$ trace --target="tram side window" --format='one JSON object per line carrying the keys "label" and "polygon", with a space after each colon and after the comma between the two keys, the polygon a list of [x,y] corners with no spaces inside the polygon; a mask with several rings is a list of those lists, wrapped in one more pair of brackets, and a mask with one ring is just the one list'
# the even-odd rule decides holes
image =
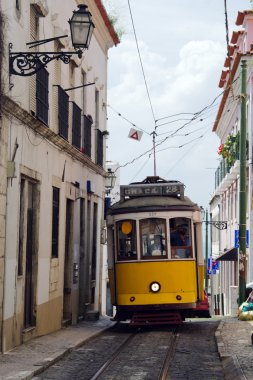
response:
{"label": "tram side window", "polygon": [[185,258],[192,258],[193,256],[192,243],[191,220],[187,218],[171,218],[169,222],[170,230],[171,257],[172,258],[180,259]]}
{"label": "tram side window", "polygon": [[162,258],[167,258],[166,237],[166,222],[164,219],[156,218],[146,219],[140,220],[140,230],[141,248],[142,258],[144,259],[157,258],[161,259]]}
{"label": "tram side window", "polygon": [[137,258],[136,241],[136,222],[133,220],[122,220],[124,221],[117,222],[117,238],[118,242],[117,247],[117,259],[120,260],[136,260]]}

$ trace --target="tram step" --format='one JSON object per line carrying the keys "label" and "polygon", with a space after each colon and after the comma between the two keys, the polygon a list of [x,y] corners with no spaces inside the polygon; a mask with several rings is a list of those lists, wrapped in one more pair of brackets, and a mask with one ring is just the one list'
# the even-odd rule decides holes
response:
{"label": "tram step", "polygon": [[131,325],[139,326],[147,325],[151,325],[172,324],[181,324],[182,322],[181,316],[180,313],[176,312],[171,312],[167,313],[135,313],[132,318],[130,324]]}

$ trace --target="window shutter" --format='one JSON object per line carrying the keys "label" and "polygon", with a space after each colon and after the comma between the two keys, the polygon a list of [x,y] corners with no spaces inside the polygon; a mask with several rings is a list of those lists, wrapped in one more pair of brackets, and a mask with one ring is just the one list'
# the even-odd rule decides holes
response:
{"label": "window shutter", "polygon": [[46,69],[42,68],[44,69],[39,70],[36,76],[36,114],[37,118],[43,122],[48,125],[48,111],[49,107],[48,100],[48,79],[49,75]]}
{"label": "window shutter", "polygon": [[69,118],[69,97],[65,91],[59,86],[58,89],[58,112],[59,132],[60,136],[61,136],[67,140],[68,140],[68,136]]}
{"label": "window shutter", "polygon": [[103,135],[102,131],[98,130],[97,131],[97,164],[103,166]]}
{"label": "window shutter", "polygon": [[86,115],[83,116],[84,124],[84,135],[83,133],[84,139],[84,145],[83,143],[84,149],[84,153],[91,158],[91,128],[93,121],[91,117],[87,117]]}
{"label": "window shutter", "polygon": [[72,145],[73,145],[79,149],[80,149],[81,143],[81,110],[73,101],[72,125]]}
{"label": "window shutter", "polygon": [[[30,9],[30,41],[35,41],[39,39],[39,18],[35,9],[31,4]],[[36,77],[37,76],[33,75],[29,78],[30,99],[30,109],[31,113],[35,116],[36,112]],[[31,52],[35,50],[30,48]]]}

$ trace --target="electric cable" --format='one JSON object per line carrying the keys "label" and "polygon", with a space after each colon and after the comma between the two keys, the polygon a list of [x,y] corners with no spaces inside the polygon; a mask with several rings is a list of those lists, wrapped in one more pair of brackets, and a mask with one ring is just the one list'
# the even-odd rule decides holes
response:
{"label": "electric cable", "polygon": [[136,44],[138,53],[141,66],[143,76],[147,93],[151,110],[154,121],[156,124],[156,120],[152,103],[146,78],[143,65],[141,56],[138,42],[136,32],[134,23],[132,13],[130,4],[130,0],[128,0],[128,4],[131,20]]}

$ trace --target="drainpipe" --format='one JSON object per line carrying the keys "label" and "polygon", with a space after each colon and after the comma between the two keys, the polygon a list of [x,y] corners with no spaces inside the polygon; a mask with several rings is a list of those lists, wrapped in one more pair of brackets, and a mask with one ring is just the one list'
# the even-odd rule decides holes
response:
{"label": "drainpipe", "polygon": [[246,102],[247,96],[246,92],[247,72],[247,64],[246,60],[242,60],[241,65],[241,92],[240,96],[241,100],[241,108],[240,131],[240,143],[239,147],[240,149],[239,153],[240,165],[240,181],[239,204],[239,305],[245,301],[246,291],[245,293],[246,285],[246,280],[245,282],[246,274]]}

